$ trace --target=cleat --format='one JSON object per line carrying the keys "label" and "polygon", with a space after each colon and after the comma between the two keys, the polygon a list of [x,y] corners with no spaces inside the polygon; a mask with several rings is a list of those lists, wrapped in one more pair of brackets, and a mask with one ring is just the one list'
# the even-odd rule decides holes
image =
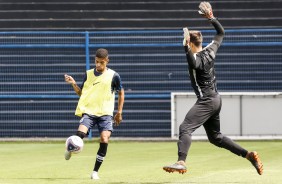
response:
{"label": "cleat", "polygon": [[176,171],[177,172],[180,174],[183,174],[187,172],[187,170],[186,166],[183,165],[178,163],[176,163],[168,166],[164,166],[163,169],[164,170],[167,172],[172,173]]}
{"label": "cleat", "polygon": [[98,175],[98,172],[94,171],[93,171],[91,175],[91,179],[95,180],[99,180],[100,179]]}
{"label": "cleat", "polygon": [[256,169],[258,174],[261,175],[263,174],[263,166],[262,162],[261,162],[257,152],[253,151],[255,152],[248,152],[247,156],[246,157],[252,164]]}
{"label": "cleat", "polygon": [[64,156],[65,156],[65,160],[69,160],[71,157],[71,152],[70,152],[66,150]]}

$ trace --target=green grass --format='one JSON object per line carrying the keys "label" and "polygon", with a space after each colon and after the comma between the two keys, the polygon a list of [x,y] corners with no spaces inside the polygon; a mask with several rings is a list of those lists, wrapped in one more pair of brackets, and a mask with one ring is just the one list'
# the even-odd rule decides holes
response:
{"label": "green grass", "polygon": [[239,142],[239,144],[249,150],[255,150],[259,153],[264,165],[264,173],[262,176],[258,175],[252,165],[247,160],[237,156],[223,149],[218,148],[206,142],[193,142],[190,151],[187,161],[189,171],[185,174],[171,173],[167,173],[162,170],[162,166],[176,162],[177,150],[176,142],[132,142],[114,141],[110,143],[107,156],[99,171],[100,181],[91,181],[90,176],[98,147],[98,142],[87,142],[82,153],[73,156],[68,162],[64,160],[64,142],[12,142],[14,143],[4,142],[0,143],[0,184],[56,184],[73,184],[108,183],[114,184],[155,183],[191,183],[229,184],[233,183],[268,184],[274,184],[281,183],[282,179],[282,141],[269,141]]}

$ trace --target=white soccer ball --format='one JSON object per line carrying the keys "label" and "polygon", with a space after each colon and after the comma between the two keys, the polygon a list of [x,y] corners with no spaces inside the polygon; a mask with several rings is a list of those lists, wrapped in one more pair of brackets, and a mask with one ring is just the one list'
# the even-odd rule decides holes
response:
{"label": "white soccer ball", "polygon": [[84,144],[82,139],[78,136],[75,135],[71,136],[66,140],[66,150],[72,153],[75,153],[76,154],[82,151],[83,149]]}

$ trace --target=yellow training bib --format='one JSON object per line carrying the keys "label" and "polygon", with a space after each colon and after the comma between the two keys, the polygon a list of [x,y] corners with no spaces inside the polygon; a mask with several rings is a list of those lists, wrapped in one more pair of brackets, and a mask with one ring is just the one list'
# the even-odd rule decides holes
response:
{"label": "yellow training bib", "polygon": [[82,91],[76,110],[75,115],[79,116],[80,117],[85,113],[90,115],[94,115],[99,117],[105,115],[113,115],[114,108],[115,102],[115,94],[113,90],[112,92],[111,86],[113,77],[115,73],[116,72],[108,68],[104,73],[99,76],[95,76],[94,73],[94,69],[89,70],[86,72],[87,76],[87,78],[84,84]]}

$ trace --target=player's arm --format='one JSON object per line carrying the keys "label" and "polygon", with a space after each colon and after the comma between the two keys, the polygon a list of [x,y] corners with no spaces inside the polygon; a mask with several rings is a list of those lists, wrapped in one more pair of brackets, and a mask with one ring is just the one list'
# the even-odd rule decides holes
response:
{"label": "player's arm", "polygon": [[64,77],[65,77],[65,81],[69,84],[71,84],[74,90],[78,96],[81,96],[81,92],[82,92],[81,88],[76,84],[76,82],[72,77],[72,76],[65,74]]}
{"label": "player's arm", "polygon": [[217,42],[219,43],[217,44],[221,44],[224,37],[225,31],[224,33],[224,29],[223,27],[217,19],[211,19],[210,21],[211,23],[214,27],[217,33],[214,38],[213,40]]}
{"label": "player's arm", "polygon": [[216,34],[214,37],[212,44],[208,45],[214,47],[213,50],[216,52],[218,48],[222,42],[224,35],[225,34],[223,26],[220,23],[217,18],[214,17],[212,7],[209,2],[201,2],[199,6],[199,14],[208,19],[209,21],[214,27],[217,33]]}
{"label": "player's arm", "polygon": [[184,36],[183,44],[186,55],[187,60],[189,67],[196,69],[197,68],[200,66],[200,61],[197,61],[193,54],[189,45],[190,41],[190,36],[189,31],[187,27],[185,27],[184,29],[183,27],[183,32],[184,32],[183,36]]}
{"label": "player's arm", "polygon": [[118,107],[117,112],[114,118],[115,122],[115,126],[116,124],[117,126],[121,123],[122,119],[122,113],[124,101],[124,89],[120,89],[122,90],[118,91]]}
{"label": "player's arm", "polygon": [[114,78],[113,76],[112,89],[113,91],[117,91],[118,95],[118,103],[117,112],[114,117],[114,121],[117,126],[121,123],[122,119],[122,114],[124,102],[124,88],[123,90],[121,79],[118,73],[115,73]]}

